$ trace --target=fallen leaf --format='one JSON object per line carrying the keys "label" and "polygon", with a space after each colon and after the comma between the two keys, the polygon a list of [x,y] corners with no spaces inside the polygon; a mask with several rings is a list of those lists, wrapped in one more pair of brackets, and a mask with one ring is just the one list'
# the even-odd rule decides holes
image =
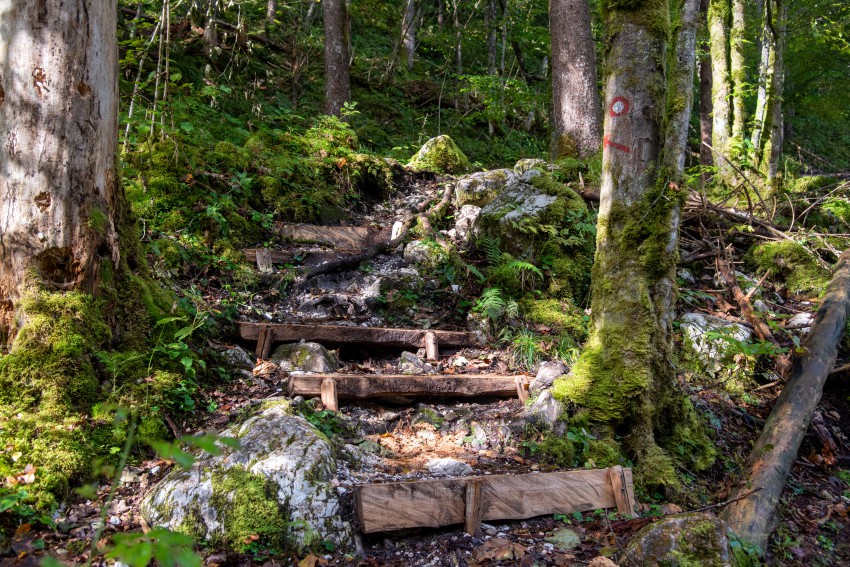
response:
{"label": "fallen leaf", "polygon": [[314,567],[318,564],[319,558],[312,554],[310,554],[304,558],[298,563],[298,567]]}
{"label": "fallen leaf", "polygon": [[503,538],[495,538],[485,542],[474,550],[475,560],[481,561],[490,560],[496,561],[521,559],[526,553],[527,549],[522,545]]}

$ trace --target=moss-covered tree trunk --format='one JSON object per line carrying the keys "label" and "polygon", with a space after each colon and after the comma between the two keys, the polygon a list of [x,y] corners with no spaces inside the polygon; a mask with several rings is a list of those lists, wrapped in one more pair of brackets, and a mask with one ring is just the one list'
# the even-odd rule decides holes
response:
{"label": "moss-covered tree trunk", "polygon": [[[715,163],[711,149],[705,144],[712,145],[712,70],[710,54],[702,51],[699,63],[699,74],[700,96],[699,109],[700,131],[700,146],[699,150],[701,166],[708,167]],[[702,0],[700,10],[702,22],[707,23],[707,16],[708,0]],[[703,184],[708,182],[710,175],[704,170],[701,177]]]}
{"label": "moss-covered tree trunk", "polygon": [[404,12],[403,12],[401,36],[406,55],[407,69],[412,70],[414,65],[416,46],[415,11],[415,7],[414,0],[405,0]]}
{"label": "moss-covered tree trunk", "polygon": [[115,149],[117,141],[118,69],[115,2],[86,0],[30,2],[0,0],[0,127],[0,334],[4,342],[11,341],[26,318],[19,305],[25,285],[34,277],[48,289],[97,291],[102,261],[118,265],[120,258],[117,229],[123,201],[116,172]]}
{"label": "moss-covered tree trunk", "polygon": [[774,28],[775,38],[771,91],[768,103],[768,111],[770,115],[770,142],[766,144],[762,160],[767,166],[767,174],[768,182],[773,184],[777,177],[784,139],[783,105],[784,83],[784,52],[786,37],[787,15],[787,0],[774,0]]}
{"label": "moss-covered tree trunk", "polygon": [[666,59],[667,40],[670,28],[668,0],[644,0],[631,9],[618,9],[616,1],[607,5],[607,40],[605,122],[601,195],[592,290],[592,329],[584,350],[568,376],[558,381],[555,394],[577,406],[589,419],[622,436],[625,451],[636,460],[637,480],[646,485],[676,485],[674,460],[665,447],[684,445],[692,467],[702,468],[712,461],[713,453],[684,394],[678,388],[672,360],[672,332],[680,202],[687,190],[680,186],[693,85],[698,0],[686,0],[676,13],[682,14],[681,30],[668,67]]}
{"label": "moss-covered tree trunk", "polygon": [[761,46],[756,105],[751,136],[751,143],[756,164],[760,163],[764,130],[769,129],[768,99],[772,91],[775,51],[775,36],[773,30],[774,25],[772,20],[773,6],[773,0],[766,0],[764,4],[764,11],[762,23]]}
{"label": "moss-covered tree trunk", "polygon": [[332,115],[339,115],[344,104],[350,101],[349,44],[349,21],[346,0],[323,0],[322,4],[324,23],[325,96],[325,113]]}
{"label": "moss-covered tree trunk", "polygon": [[552,55],[553,130],[552,157],[585,157],[598,151],[601,143],[602,125],[602,112],[597,84],[595,43],[592,34],[590,11],[588,0],[549,0],[549,20]]}
{"label": "moss-covered tree trunk", "polygon": [[729,150],[731,131],[731,86],[729,73],[728,30],[729,26],[730,10],[729,0],[710,0],[708,10],[708,19],[710,54],[712,65],[712,100],[713,113],[712,128],[712,145],[715,152],[719,154],[715,159],[719,174],[722,179],[730,180],[734,172],[729,165],[721,156],[729,157]]}
{"label": "moss-covered tree trunk", "polygon": [[742,148],[746,124],[745,103],[744,98],[747,85],[744,48],[745,40],[745,13],[743,0],[732,0],[730,39],[730,73],[732,93],[732,124],[730,145],[734,148]]}

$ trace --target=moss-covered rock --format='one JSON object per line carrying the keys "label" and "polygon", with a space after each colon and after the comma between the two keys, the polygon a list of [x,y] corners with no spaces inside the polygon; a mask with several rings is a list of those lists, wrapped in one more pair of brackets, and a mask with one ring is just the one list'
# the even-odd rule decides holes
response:
{"label": "moss-covered rock", "polygon": [[776,242],[768,242],[754,246],[747,255],[747,260],[761,272],[769,270],[786,282],[787,289],[793,293],[819,293],[825,288],[830,276],[829,270],[821,265],[813,256],[798,243],[788,240]]}
{"label": "moss-covered rock", "polygon": [[304,551],[315,548],[324,541],[345,549],[352,543],[353,533],[350,525],[342,520],[336,491],[331,482],[336,472],[336,462],[328,440],[302,417],[291,415],[288,404],[282,401],[267,404],[259,413],[225,431],[222,435],[238,438],[240,448],[223,447],[219,456],[201,455],[189,470],[173,470],[146,496],[141,506],[142,514],[151,525],[159,525],[194,536],[215,547],[241,551],[248,535],[259,535],[261,542],[282,551]]}
{"label": "moss-covered rock", "polygon": [[682,360],[699,375],[709,375],[713,380],[720,380],[728,391],[738,393],[742,392],[751,385],[755,363],[754,357],[745,355],[740,346],[749,341],[752,334],[750,330],[742,325],[716,317],[696,312],[684,314],[680,321],[683,339]]}
{"label": "moss-covered rock", "polygon": [[470,167],[469,159],[457,146],[453,140],[447,135],[443,135],[429,139],[411,159],[406,166],[411,170],[417,172],[427,172],[441,174],[462,174],[467,172]]}
{"label": "moss-covered rock", "polygon": [[272,354],[271,361],[280,366],[282,370],[287,372],[298,371],[321,373],[332,373],[336,371],[339,365],[335,357],[324,347],[317,343],[303,342],[280,345]]}
{"label": "moss-covered rock", "polygon": [[624,552],[630,563],[649,567],[656,566],[704,567],[730,567],[738,565],[727,535],[728,529],[723,522],[710,514],[694,513],[666,517],[645,527],[634,536]]}
{"label": "moss-covered rock", "polygon": [[498,169],[488,171],[478,172],[465,176],[457,180],[455,184],[455,204],[459,208],[465,205],[471,205],[482,207],[494,200],[499,194],[515,186],[520,180],[520,175],[511,169]]}

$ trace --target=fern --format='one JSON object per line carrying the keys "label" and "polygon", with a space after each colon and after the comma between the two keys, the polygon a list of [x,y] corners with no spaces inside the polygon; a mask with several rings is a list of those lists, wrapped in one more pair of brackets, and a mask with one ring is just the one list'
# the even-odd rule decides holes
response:
{"label": "fern", "polygon": [[481,246],[484,250],[489,266],[496,266],[502,263],[503,258],[503,254],[500,247],[501,242],[499,238],[487,237],[481,238]]}
{"label": "fern", "polygon": [[473,311],[484,314],[487,318],[494,321],[500,319],[505,313],[507,304],[499,288],[488,288],[483,291],[481,296],[477,301]]}

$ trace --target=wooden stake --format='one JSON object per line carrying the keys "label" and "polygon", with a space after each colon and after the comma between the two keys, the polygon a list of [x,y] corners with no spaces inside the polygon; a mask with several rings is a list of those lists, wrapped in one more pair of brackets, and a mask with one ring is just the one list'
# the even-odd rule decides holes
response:
{"label": "wooden stake", "polygon": [[256,250],[256,263],[258,270],[262,273],[271,273],[273,270],[271,251],[267,248],[260,248]]}
{"label": "wooden stake", "polygon": [[426,359],[430,361],[437,361],[439,358],[439,350],[438,341],[435,333],[429,332],[425,334],[424,340],[424,344],[426,352]]}
{"label": "wooden stake", "polygon": [[617,508],[619,514],[630,517],[634,517],[634,508],[635,504],[633,495],[629,491],[629,486],[626,481],[624,469],[620,466],[614,466],[609,469],[609,475]]}
{"label": "wooden stake", "polygon": [[338,411],[338,404],[336,382],[333,378],[325,378],[321,384],[321,401],[328,410],[336,412]]}
{"label": "wooden stake", "polygon": [[264,327],[260,329],[255,354],[260,359],[267,360],[269,355],[272,342],[273,332],[271,328]]}
{"label": "wooden stake", "polygon": [[465,511],[465,532],[474,537],[479,535],[483,518],[484,509],[483,486],[483,481],[479,478],[474,478],[469,480],[466,486]]}
{"label": "wooden stake", "polygon": [[525,404],[529,398],[529,394],[528,389],[529,382],[527,377],[523,375],[519,375],[515,377],[515,382],[517,394],[518,397],[523,404]]}

